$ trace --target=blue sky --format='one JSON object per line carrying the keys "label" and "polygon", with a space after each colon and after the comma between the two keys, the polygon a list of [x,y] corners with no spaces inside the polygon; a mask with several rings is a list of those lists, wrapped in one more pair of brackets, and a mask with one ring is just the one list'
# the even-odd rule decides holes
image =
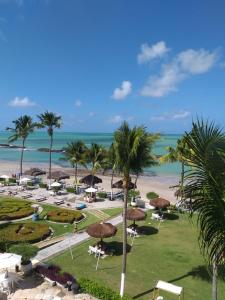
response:
{"label": "blue sky", "polygon": [[47,109],[63,116],[63,131],[93,131],[112,132],[125,119],[132,124],[144,124],[152,131],[168,133],[180,133],[190,128],[191,120],[197,115],[212,120],[224,127],[225,95],[224,81],[225,75],[225,2],[221,0],[209,1],[182,1],[178,0],[164,1],[94,0],[0,0],[0,100],[1,106],[0,129],[4,129],[14,119],[23,114],[37,115]]}

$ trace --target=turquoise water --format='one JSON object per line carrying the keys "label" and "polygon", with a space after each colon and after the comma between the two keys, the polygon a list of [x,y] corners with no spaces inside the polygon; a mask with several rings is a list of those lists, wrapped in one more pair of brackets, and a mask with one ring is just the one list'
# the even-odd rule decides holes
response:
{"label": "turquoise water", "polygon": [[[109,133],[86,133],[64,132],[55,132],[54,137],[54,149],[61,149],[69,142],[80,139],[84,141],[87,146],[90,146],[92,142],[101,144],[105,146],[105,147],[109,147],[111,143],[113,138],[113,134]],[[26,146],[27,150],[24,154],[24,161],[31,162],[35,162],[48,163],[48,153],[40,152],[35,149],[40,148],[49,147],[49,138],[46,132],[39,131],[34,133],[27,138]],[[167,135],[162,135],[155,145],[154,150],[154,154],[166,154],[165,146],[175,146],[178,138],[180,138],[181,135],[169,134]],[[145,170],[146,173],[150,173],[154,175],[164,175],[162,174],[171,175],[175,175],[179,174],[180,168],[179,163],[175,163],[173,164],[166,164]],[[0,160],[13,161],[17,161],[20,157],[20,149],[16,149],[0,148]],[[8,138],[10,134],[7,132],[0,132],[0,143],[8,143]],[[63,156],[62,154],[54,153],[52,155],[54,163],[61,165],[66,164],[58,159]],[[13,144],[17,145],[21,145],[18,141]]]}

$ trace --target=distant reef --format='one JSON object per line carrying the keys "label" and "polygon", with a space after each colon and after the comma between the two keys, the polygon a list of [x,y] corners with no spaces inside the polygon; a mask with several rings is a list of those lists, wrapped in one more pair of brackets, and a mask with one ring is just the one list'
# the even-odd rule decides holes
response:
{"label": "distant reef", "polygon": [[[22,147],[20,146],[7,144],[5,143],[0,143],[0,147],[4,148],[15,149],[22,149]],[[43,152],[49,152],[49,148],[40,148],[36,149],[36,151]],[[65,151],[62,149],[52,149],[52,152],[55,153],[62,153]],[[25,147],[24,149],[26,149]]]}

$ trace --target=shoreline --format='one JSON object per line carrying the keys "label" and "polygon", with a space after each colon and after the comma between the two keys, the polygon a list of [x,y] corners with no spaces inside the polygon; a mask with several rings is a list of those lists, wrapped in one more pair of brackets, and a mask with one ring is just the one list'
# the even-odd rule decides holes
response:
{"label": "shoreline", "polygon": [[[143,200],[147,200],[146,193],[153,191],[159,194],[159,196],[167,199],[173,203],[178,202],[174,195],[175,189],[169,188],[178,184],[179,180],[179,176],[173,174],[169,175],[167,174],[163,175],[159,175],[143,174],[138,179],[137,183],[137,187]],[[0,175],[6,174],[7,175],[11,175],[19,172],[19,162],[3,160],[0,160]],[[111,175],[108,173],[102,174],[102,172],[95,173],[102,178],[103,182],[101,185],[102,189],[107,191],[111,191]],[[24,171],[32,167],[40,168],[48,172],[48,163],[39,162],[23,162],[23,169]],[[60,170],[72,176],[67,182],[74,183],[74,169],[67,167],[65,167],[52,163],[52,171]],[[78,179],[90,173],[90,171],[85,169],[79,169],[78,172]],[[121,177],[115,174],[114,178],[114,182],[121,179]],[[46,180],[46,176],[42,176],[43,180]],[[134,182],[135,176],[131,176]]]}

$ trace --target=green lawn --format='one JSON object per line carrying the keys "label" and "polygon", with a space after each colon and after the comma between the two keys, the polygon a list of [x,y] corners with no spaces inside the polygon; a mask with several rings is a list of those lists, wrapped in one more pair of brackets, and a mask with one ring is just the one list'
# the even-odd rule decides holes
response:
{"label": "green lawn", "polygon": [[[203,259],[199,250],[195,225],[191,224],[187,215],[182,214],[175,220],[168,220],[162,223],[159,232],[156,231],[158,223],[151,220],[149,214],[146,221],[139,223],[147,234],[136,238],[133,246],[127,257],[127,266],[126,293],[137,299],[150,299],[151,292],[154,285],[157,280],[161,279],[184,287],[185,295],[185,299],[198,300],[203,300],[210,299],[211,291],[211,286],[210,279],[206,270]],[[111,257],[110,256],[100,260],[99,266],[99,270],[95,271],[96,258],[87,254],[88,246],[96,243],[96,239],[90,240],[78,246],[73,249],[74,259],[73,261],[68,251],[52,259],[50,262],[61,266],[62,269],[73,274],[78,278],[85,277],[95,280],[103,285],[108,286],[115,290],[119,290],[120,275],[121,269],[121,248],[122,234],[120,226],[117,235],[117,236],[106,240],[118,250],[117,254]],[[219,291],[218,299],[225,299],[224,282],[219,282],[218,292]],[[169,294],[163,294],[167,300],[177,299],[176,297]],[[131,244],[131,238],[129,238],[129,244]]]}
{"label": "green lawn", "polygon": [[110,216],[110,217],[114,217],[122,213],[122,208],[118,207],[114,208],[104,209],[101,210]]}

